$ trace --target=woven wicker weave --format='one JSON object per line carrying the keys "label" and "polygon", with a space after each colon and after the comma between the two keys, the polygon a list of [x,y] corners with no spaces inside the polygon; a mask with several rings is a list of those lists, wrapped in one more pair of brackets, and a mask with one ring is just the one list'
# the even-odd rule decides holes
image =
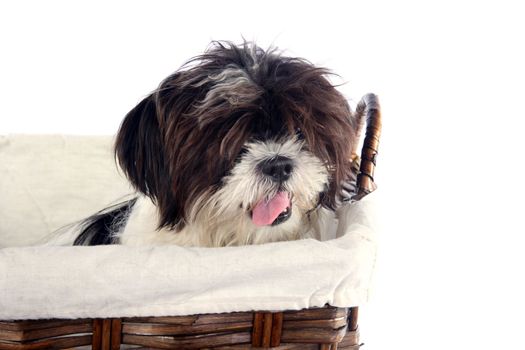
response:
{"label": "woven wicker weave", "polygon": [[0,322],[0,349],[57,349],[90,346],[94,349],[120,349],[122,345],[133,345],[143,349],[245,349],[256,347],[283,349],[358,349],[358,334],[356,320],[357,308],[340,308],[326,307],[323,308],[281,312],[252,312],[217,314],[206,314],[187,316],[143,318],[88,319],[70,320],[47,320]]}
{"label": "woven wicker weave", "polygon": [[[298,349],[316,349],[327,350],[360,348],[358,326],[358,308],[337,308],[328,306],[321,308],[313,308],[296,311],[270,312],[262,311],[165,317],[59,320],[0,321],[0,349],[14,350],[45,349],[63,349],[81,347],[104,350],[125,348],[154,349],[231,349],[272,348],[285,350]],[[369,94],[364,97],[357,108],[357,112],[366,115],[366,133],[361,155],[361,159],[357,181],[358,194],[354,198],[358,200],[376,188],[373,178],[381,128],[381,119],[378,101],[375,95]]]}

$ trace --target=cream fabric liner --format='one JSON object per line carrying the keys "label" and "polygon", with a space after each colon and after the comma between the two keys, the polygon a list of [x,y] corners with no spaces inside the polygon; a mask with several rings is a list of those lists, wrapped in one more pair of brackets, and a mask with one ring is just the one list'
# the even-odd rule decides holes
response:
{"label": "cream fabric liner", "polygon": [[35,244],[43,237],[62,226],[84,218],[107,206],[131,191],[127,181],[118,173],[111,151],[113,138],[108,136],[95,136],[31,135],[0,136],[0,248]]}
{"label": "cream fabric liner", "polygon": [[[322,242],[309,240],[230,248],[185,248],[174,246],[144,247],[109,246],[91,247],[20,247],[0,249],[0,320],[17,319],[149,316],[158,316],[257,310],[280,310],[322,306],[327,303],[336,306],[359,306],[367,300],[376,256],[376,239],[373,227],[374,193],[360,202],[345,206],[340,213],[339,238]],[[2,168],[2,181],[8,176],[13,180],[11,189],[3,183],[0,211],[8,209],[9,213],[2,212],[0,226],[0,235],[5,243],[22,241],[12,237],[12,229],[28,241],[35,241],[26,230],[43,235],[53,228],[64,224],[70,211],[80,218],[91,210],[100,208],[97,203],[111,200],[94,191],[95,183],[89,188],[79,188],[79,183],[90,185],[79,178],[71,179],[74,156],[57,154],[47,158],[56,162],[65,159],[62,168],[51,163],[45,172],[45,162],[38,159],[31,146],[33,137],[22,137],[24,147],[13,145],[13,139],[3,139],[0,148],[0,164]],[[94,147],[88,138],[34,138],[38,147],[47,144],[85,151],[99,149],[101,158],[108,157],[106,138],[106,149]],[[113,174],[112,180],[101,180],[105,185],[99,187],[119,195],[127,192],[126,183]],[[31,180],[31,174],[23,174],[30,162],[23,160],[25,156],[32,157],[41,167],[38,180]],[[50,177],[56,173],[56,168],[71,175],[63,177],[64,183],[59,183]],[[99,164],[75,164],[81,172],[99,168]],[[54,191],[29,187],[33,185],[65,187]],[[20,158],[7,155],[5,150],[14,147]],[[39,230],[40,220],[48,220],[46,230]],[[98,198],[83,202],[82,194]],[[62,196],[73,189],[80,194]],[[15,198],[18,193],[25,198],[19,200]],[[101,138],[93,138],[94,143],[100,142]],[[36,148],[35,152],[45,153],[42,149]],[[113,160],[100,162],[111,165]],[[70,201],[76,201],[77,206],[72,206]],[[61,210],[68,213],[54,213]]]}

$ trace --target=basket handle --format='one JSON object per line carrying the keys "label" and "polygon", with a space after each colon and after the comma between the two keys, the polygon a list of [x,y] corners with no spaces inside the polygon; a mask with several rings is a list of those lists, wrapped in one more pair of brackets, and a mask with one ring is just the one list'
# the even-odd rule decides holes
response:
{"label": "basket handle", "polygon": [[[366,131],[361,153],[361,157],[359,171],[357,177],[357,189],[356,194],[351,199],[358,200],[375,190],[377,186],[374,181],[374,172],[376,164],[376,160],[378,152],[379,140],[381,132],[381,119],[380,106],[378,98],[375,94],[370,93],[364,96],[358,104],[356,110],[358,120],[362,120],[365,116],[366,127]],[[359,125],[359,130],[362,130],[362,125]]]}

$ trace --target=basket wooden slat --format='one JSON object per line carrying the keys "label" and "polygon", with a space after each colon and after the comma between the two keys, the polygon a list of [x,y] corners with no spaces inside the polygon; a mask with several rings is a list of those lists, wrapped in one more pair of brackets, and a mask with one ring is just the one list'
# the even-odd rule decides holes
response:
{"label": "basket wooden slat", "polygon": [[223,345],[225,345],[249,343],[251,339],[251,332],[239,332],[237,333],[209,334],[196,336],[172,337],[152,337],[136,335],[123,335],[123,344],[134,345],[139,345],[157,349],[198,349]]}
{"label": "basket wooden slat", "polygon": [[327,343],[331,344],[340,342],[346,334],[346,327],[341,327],[343,328],[337,329],[302,328],[304,329],[289,330],[283,331],[283,334],[281,340],[284,343]]}
{"label": "basket wooden slat", "polygon": [[[5,330],[10,331],[28,331],[44,329],[49,328],[54,328],[66,325],[63,320],[40,320],[36,322],[34,321],[16,321],[10,322],[0,321],[0,332]],[[67,323],[69,325],[73,325],[89,323],[92,322],[88,319],[77,319],[73,320],[68,320]]]}
{"label": "basket wooden slat", "polygon": [[284,349],[318,349],[322,344],[327,345],[327,349],[335,349],[336,344],[358,345],[357,332],[348,332],[352,311],[345,308],[336,308],[328,306],[324,308],[316,308],[297,311],[211,314],[185,316],[165,317],[109,319],[56,320],[17,321],[0,323],[0,349],[53,349],[69,348],[84,345],[91,345],[94,350],[109,350],[120,349],[121,345],[132,345],[152,349],[247,349],[253,347]]}
{"label": "basket wooden slat", "polygon": [[123,322],[150,323],[172,324],[185,325],[199,325],[221,323],[236,322],[251,321],[253,317],[253,312],[235,312],[237,313],[207,314],[203,314],[187,316],[167,317],[144,317],[122,318]]}
{"label": "basket wooden slat", "polygon": [[92,345],[92,336],[87,334],[86,335],[72,336],[67,336],[48,338],[36,340],[28,342],[12,342],[0,340],[0,349],[5,350],[28,350],[51,349],[65,349],[82,346],[87,346]]}
{"label": "basket wooden slat", "polygon": [[79,333],[92,333],[93,325],[91,321],[87,320],[82,320],[80,323],[77,319],[70,322],[66,322],[62,321],[58,322],[46,322],[45,324],[41,324],[29,322],[17,323],[13,323],[11,328],[9,325],[6,321],[2,323],[7,327],[12,329],[0,329],[0,339],[13,342],[27,343],[45,338],[55,337]]}
{"label": "basket wooden slat", "polygon": [[348,316],[348,308],[312,308],[310,309],[305,309],[297,311],[284,313],[283,317],[285,321],[294,320],[326,320],[339,318]]}
{"label": "basket wooden slat", "polygon": [[283,330],[288,330],[303,329],[306,327],[310,328],[333,329],[338,329],[347,325],[347,320],[344,318],[335,318],[337,319],[323,320],[309,320],[291,321],[287,321],[283,326]]}
{"label": "basket wooden slat", "polygon": [[163,335],[177,335],[200,334],[205,334],[213,332],[221,333],[224,332],[231,332],[251,330],[252,326],[252,322],[234,322],[203,325],[185,325],[183,326],[179,325],[152,323],[153,324],[143,323],[133,323],[123,322],[122,329],[122,333],[126,334],[162,336]]}

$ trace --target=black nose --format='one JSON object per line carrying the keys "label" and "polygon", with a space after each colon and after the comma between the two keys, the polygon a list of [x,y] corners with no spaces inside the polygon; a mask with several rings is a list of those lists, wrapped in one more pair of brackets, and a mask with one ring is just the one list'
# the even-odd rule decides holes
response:
{"label": "black nose", "polygon": [[293,168],[293,164],[292,160],[286,157],[278,156],[264,161],[259,165],[262,173],[270,177],[274,181],[279,182],[283,182],[289,179],[291,175]]}

